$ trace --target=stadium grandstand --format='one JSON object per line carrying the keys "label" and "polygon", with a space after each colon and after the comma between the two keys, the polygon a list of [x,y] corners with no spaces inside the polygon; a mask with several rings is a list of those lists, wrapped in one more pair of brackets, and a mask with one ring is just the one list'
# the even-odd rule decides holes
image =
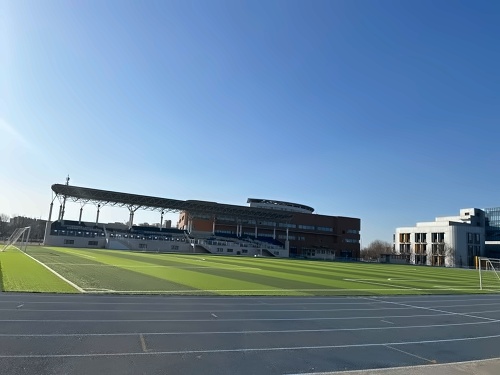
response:
{"label": "stadium grandstand", "polygon": [[[54,195],[51,203],[44,241],[46,246],[64,246],[69,247],[187,253],[206,253],[230,255],[284,257],[295,257],[330,260],[337,259],[358,259],[360,250],[360,219],[347,217],[321,215],[315,214],[313,208],[305,205],[274,200],[250,198],[247,202],[249,206],[241,206],[194,200],[178,200],[102,190],[69,185],[69,177],[66,184],[53,184],[52,189]],[[129,219],[127,224],[115,223],[99,223],[100,209],[105,206],[123,207],[129,210]],[[159,227],[134,225],[134,215],[137,210],[153,210],[161,213],[161,221]],[[65,216],[66,204],[73,202],[81,204],[79,220],[67,220]],[[96,222],[85,222],[81,220],[84,206],[89,203],[97,207]],[[163,216],[167,213],[179,213],[177,228],[163,228]],[[53,205],[57,198],[60,204],[57,220],[52,221]]]}

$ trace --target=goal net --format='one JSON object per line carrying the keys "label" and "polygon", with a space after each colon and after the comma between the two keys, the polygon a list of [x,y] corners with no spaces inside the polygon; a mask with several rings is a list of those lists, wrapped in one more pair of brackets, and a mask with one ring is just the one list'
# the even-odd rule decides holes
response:
{"label": "goal net", "polygon": [[1,251],[5,251],[12,246],[17,248],[25,252],[28,244],[31,228],[30,226],[26,227],[16,228],[13,233],[8,239]]}
{"label": "goal net", "polygon": [[488,290],[498,292],[500,292],[500,259],[482,257],[478,257],[478,263],[480,290]]}

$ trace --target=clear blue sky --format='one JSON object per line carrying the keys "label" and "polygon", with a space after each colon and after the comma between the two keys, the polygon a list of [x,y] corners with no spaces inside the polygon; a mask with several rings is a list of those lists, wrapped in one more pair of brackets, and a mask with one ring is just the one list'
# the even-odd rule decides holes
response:
{"label": "clear blue sky", "polygon": [[[248,196],[297,202],[315,207],[318,214],[361,217],[363,247],[375,239],[391,241],[394,228],[432,219],[436,216],[458,214],[459,208],[500,206],[500,1],[203,1],[0,1],[0,213],[47,217],[52,183],[63,183],[68,173],[74,185],[180,199],[198,199],[245,205]],[[104,208],[101,213],[102,221],[126,221],[128,211]],[[158,213],[137,213],[136,221],[159,221]],[[95,220],[95,208],[86,206],[84,219]],[[69,206],[68,216],[77,219],[78,204]]]}

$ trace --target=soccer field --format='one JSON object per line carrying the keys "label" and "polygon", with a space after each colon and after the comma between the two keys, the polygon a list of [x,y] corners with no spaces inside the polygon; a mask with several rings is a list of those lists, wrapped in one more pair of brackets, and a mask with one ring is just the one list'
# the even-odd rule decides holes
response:
{"label": "soccer field", "polygon": [[472,270],[435,268],[421,266],[311,261],[287,259],[220,256],[205,254],[163,254],[126,251],[33,246],[27,248],[27,255],[14,248],[0,254],[0,261],[2,276],[2,290],[7,291],[105,293],[200,295],[343,295],[446,294],[471,293],[500,293],[500,281],[487,274],[482,278],[486,289],[479,291],[478,271]]}

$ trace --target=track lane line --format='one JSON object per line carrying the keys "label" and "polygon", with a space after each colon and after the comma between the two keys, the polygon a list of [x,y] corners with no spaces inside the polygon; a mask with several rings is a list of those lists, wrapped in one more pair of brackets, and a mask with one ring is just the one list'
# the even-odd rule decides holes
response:
{"label": "track lane line", "polygon": [[261,352],[278,351],[313,350],[350,348],[375,347],[396,346],[437,343],[475,341],[479,340],[496,339],[500,338],[500,335],[490,335],[488,336],[480,336],[463,338],[428,340],[400,342],[375,343],[357,344],[335,345],[313,346],[281,347],[238,348],[232,349],[187,350],[169,351],[130,352],[108,353],[91,353],[69,354],[30,354],[8,355],[0,355],[0,358],[50,358],[95,357],[108,357],[152,355],[177,355],[200,354],[233,353]]}

